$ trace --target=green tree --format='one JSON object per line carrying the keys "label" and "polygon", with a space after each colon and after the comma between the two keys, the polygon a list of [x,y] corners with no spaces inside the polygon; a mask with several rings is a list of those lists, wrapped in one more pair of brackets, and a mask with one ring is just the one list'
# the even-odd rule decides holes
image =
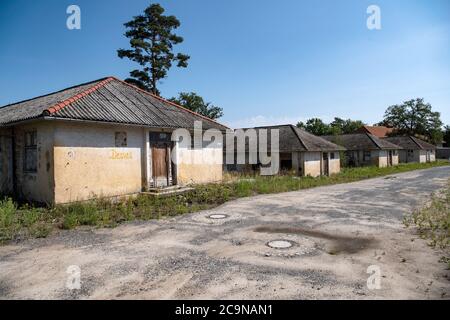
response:
{"label": "green tree", "polygon": [[315,135],[321,136],[331,134],[331,129],[329,125],[325,123],[319,118],[311,118],[306,121],[306,124],[302,122],[297,123],[297,127],[301,128]]}
{"label": "green tree", "polygon": [[345,120],[337,117],[335,117],[333,123],[332,121],[330,125],[334,134],[348,134],[353,133],[360,128],[365,125],[362,121],[358,120],[354,120],[348,119]]}
{"label": "green tree", "polygon": [[329,124],[318,118],[312,118],[307,120],[306,123],[300,122],[297,125],[297,127],[301,128],[315,135],[321,136],[326,135],[336,135],[352,133],[365,124],[361,121],[348,119],[346,120],[336,117],[335,117],[333,122]]}
{"label": "green tree", "polygon": [[202,97],[193,92],[181,92],[178,97],[174,97],[169,100],[182,106],[188,109],[198,113],[212,119],[217,119],[223,116],[223,109],[217,106],[212,105],[210,102],[205,102]]}
{"label": "green tree", "polygon": [[403,102],[403,104],[390,106],[386,111],[382,123],[385,125],[395,128],[395,134],[421,135],[426,137],[434,143],[439,143],[442,139],[442,133],[441,128],[443,123],[440,119],[440,112],[432,112],[432,107],[429,103],[425,103],[423,98],[418,98]]}
{"label": "green tree", "polygon": [[158,4],[152,4],[144,10],[144,14],[136,16],[130,21],[124,24],[126,28],[125,36],[130,39],[130,43],[131,49],[120,49],[117,51],[119,58],[127,58],[138,63],[141,68],[130,72],[131,77],[124,80],[154,94],[159,95],[160,93],[157,88],[158,82],[166,77],[168,71],[176,61],[178,67],[186,68],[189,56],[181,53],[173,54],[173,46],[183,42],[183,38],[175,34],[173,30],[178,28],[180,24],[179,20],[174,16],[168,16],[163,14],[165,10]]}
{"label": "green tree", "polygon": [[445,145],[446,147],[450,147],[450,125],[446,125],[444,128],[443,135],[443,141],[445,141]]}

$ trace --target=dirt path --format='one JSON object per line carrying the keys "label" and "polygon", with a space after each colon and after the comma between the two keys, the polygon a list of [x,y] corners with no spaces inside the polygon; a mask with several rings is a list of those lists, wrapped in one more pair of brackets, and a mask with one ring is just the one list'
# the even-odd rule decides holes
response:
{"label": "dirt path", "polygon": [[[424,202],[432,192],[444,186],[450,175],[450,168],[442,167],[342,185],[337,185],[281,194],[260,196],[232,201],[219,208],[166,220],[126,224],[114,229],[82,229],[61,232],[49,238],[0,247],[0,298],[64,299],[69,298],[102,298],[175,299],[179,298],[232,299],[319,299],[332,298],[369,299],[378,298],[397,299],[448,298],[450,294],[450,274],[439,260],[439,253],[431,249],[411,231],[403,228],[401,216]],[[71,290],[66,287],[68,277],[67,268],[72,265],[80,266],[81,274],[81,290]],[[369,265],[371,270],[380,272],[380,289],[368,289],[367,284]],[[280,245],[293,245],[289,248],[275,249],[266,246],[272,240],[283,240]],[[225,215],[225,219],[210,219],[211,214]]]}

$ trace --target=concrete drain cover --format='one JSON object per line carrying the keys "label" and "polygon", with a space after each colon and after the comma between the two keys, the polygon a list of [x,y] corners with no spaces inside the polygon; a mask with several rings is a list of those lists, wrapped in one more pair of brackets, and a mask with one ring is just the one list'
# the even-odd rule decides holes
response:
{"label": "concrete drain cover", "polygon": [[267,243],[267,246],[276,249],[287,249],[292,247],[293,246],[293,242],[286,240],[274,240]]}
{"label": "concrete drain cover", "polygon": [[213,214],[208,217],[211,219],[224,219],[228,217],[227,215],[223,214]]}

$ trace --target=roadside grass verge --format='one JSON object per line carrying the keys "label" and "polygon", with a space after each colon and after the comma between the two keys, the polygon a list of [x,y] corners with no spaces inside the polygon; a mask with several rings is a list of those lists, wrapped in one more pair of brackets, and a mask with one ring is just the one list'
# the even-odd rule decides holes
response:
{"label": "roadside grass verge", "polygon": [[105,199],[100,199],[46,208],[27,205],[20,206],[7,197],[0,201],[0,244],[21,239],[47,237],[53,230],[64,229],[72,229],[80,226],[113,227],[125,221],[158,219],[212,208],[234,199],[261,194],[279,193],[335,184],[351,182],[415,170],[449,165],[449,161],[438,161],[434,163],[419,163],[403,164],[393,167],[383,168],[373,167],[345,168],[338,174],[327,177],[298,177],[288,173],[284,175],[276,176],[242,175],[227,174],[223,183],[201,185],[195,186],[193,190],[184,194],[162,197],[154,197],[143,195],[116,202]]}
{"label": "roadside grass verge", "polygon": [[440,249],[444,252],[444,256],[440,259],[447,264],[448,269],[450,269],[450,180],[449,178],[446,188],[433,194],[429,202],[422,208],[416,210],[404,218],[404,223],[406,227],[415,226],[417,229],[421,238],[428,240],[429,246]]}

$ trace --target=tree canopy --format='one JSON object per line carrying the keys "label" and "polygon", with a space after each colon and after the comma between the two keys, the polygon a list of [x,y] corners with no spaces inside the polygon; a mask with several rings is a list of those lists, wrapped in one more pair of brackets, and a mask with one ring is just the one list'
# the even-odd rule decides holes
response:
{"label": "tree canopy", "polygon": [[130,43],[131,49],[120,49],[117,51],[119,58],[127,58],[138,63],[141,68],[130,72],[131,77],[124,80],[154,94],[159,95],[160,93],[157,87],[158,82],[166,77],[168,71],[172,66],[176,62],[178,67],[186,68],[188,64],[189,56],[181,53],[173,53],[173,46],[183,42],[183,38],[175,34],[173,30],[178,28],[180,24],[179,20],[173,15],[170,16],[164,15],[165,9],[158,4],[152,4],[144,10],[142,15],[135,16],[132,20],[124,24],[126,28],[125,36],[130,39]]}
{"label": "tree canopy", "polygon": [[307,120],[306,123],[300,122],[297,125],[297,127],[301,128],[315,135],[321,136],[326,135],[333,135],[353,133],[365,124],[361,120],[356,120],[346,119],[346,120],[336,117],[329,125],[319,118],[312,118]]}
{"label": "tree canopy", "polygon": [[441,128],[443,124],[440,118],[440,112],[432,112],[432,107],[429,103],[425,103],[423,97],[406,101],[402,104],[390,106],[385,112],[384,119],[381,124],[395,128],[394,135],[419,135],[424,136],[434,143],[438,143],[442,141],[443,136]]}
{"label": "tree canopy", "polygon": [[205,102],[203,98],[194,92],[181,92],[178,97],[174,97],[169,100],[182,106],[190,110],[212,119],[217,119],[223,116],[223,109],[217,106],[213,105],[209,102]]}

